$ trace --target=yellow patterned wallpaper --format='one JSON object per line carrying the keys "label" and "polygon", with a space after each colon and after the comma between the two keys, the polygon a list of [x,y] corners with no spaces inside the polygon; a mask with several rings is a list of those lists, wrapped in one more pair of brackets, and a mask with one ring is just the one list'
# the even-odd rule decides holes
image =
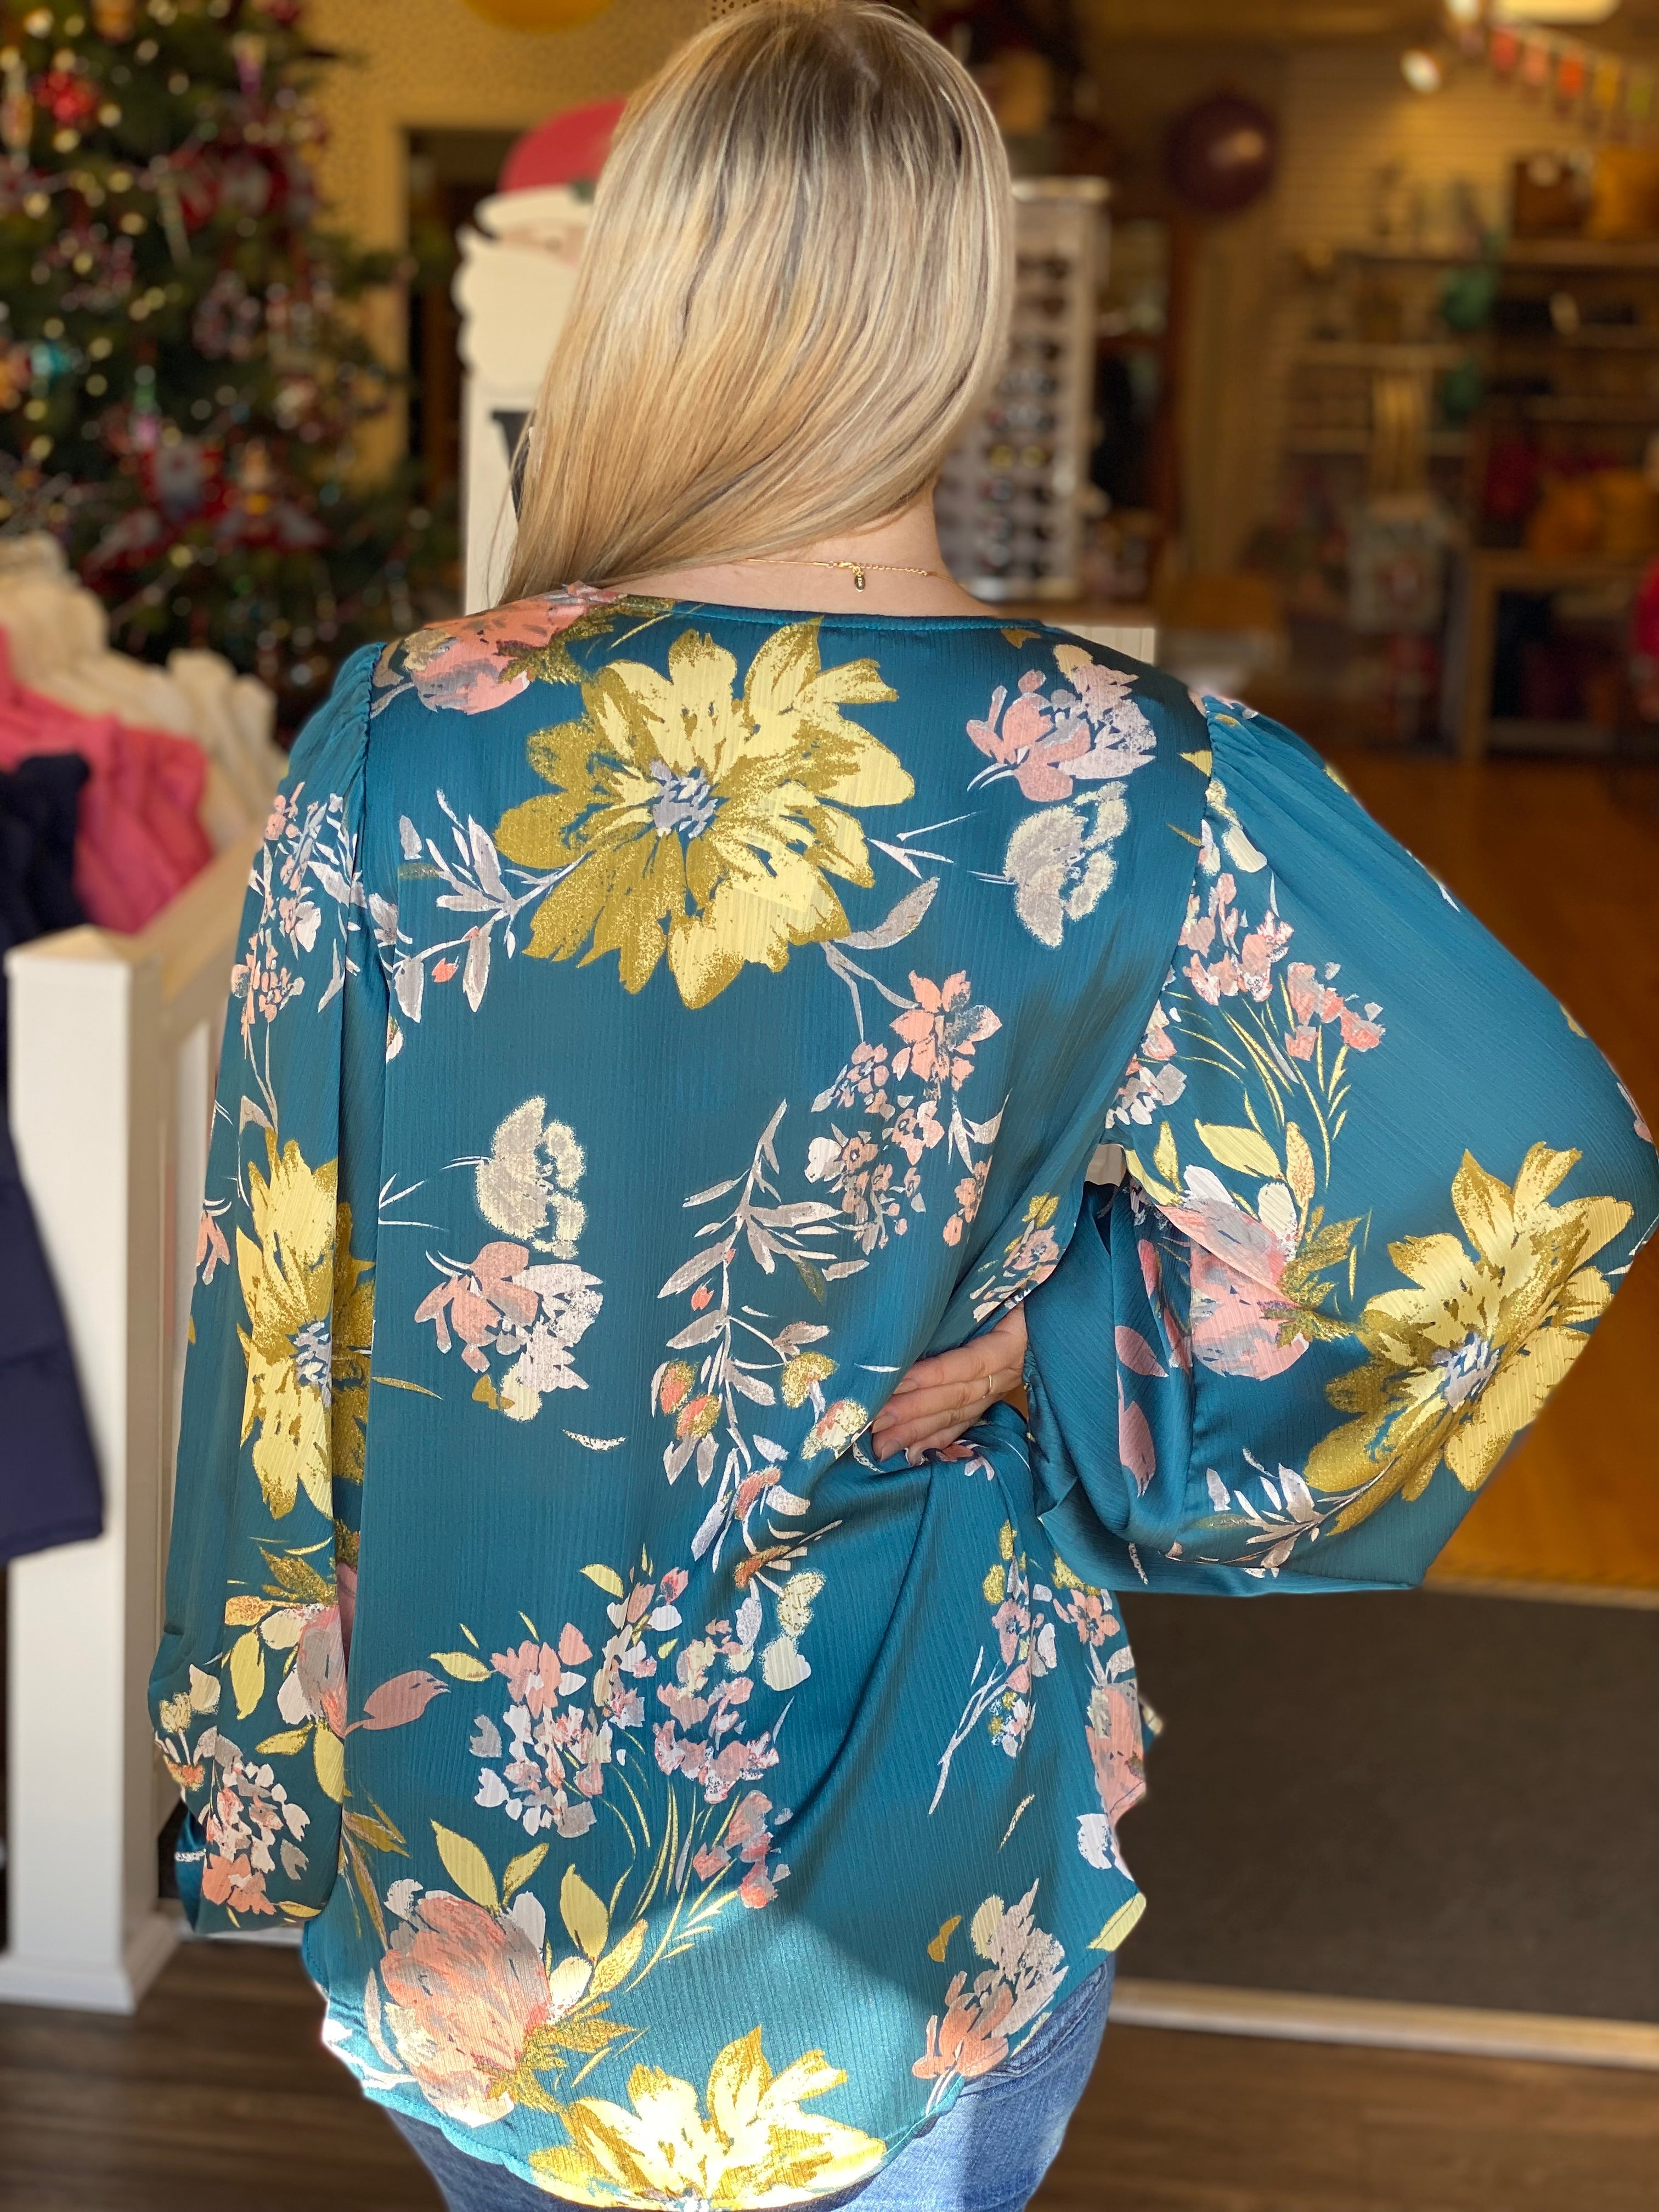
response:
{"label": "yellow patterned wallpaper", "polygon": [[[653,71],[678,42],[707,21],[706,0],[619,0],[575,28],[541,34],[514,31],[490,23],[461,0],[310,0],[307,26],[319,45],[356,58],[356,64],[328,71],[323,102],[331,132],[322,169],[335,221],[366,245],[399,246],[406,237],[405,133],[412,128],[521,130],[563,108],[627,92]],[[401,360],[404,341],[401,307],[384,298],[372,307],[373,334],[389,358]],[[402,434],[398,425],[387,425],[368,463],[389,459]]]}

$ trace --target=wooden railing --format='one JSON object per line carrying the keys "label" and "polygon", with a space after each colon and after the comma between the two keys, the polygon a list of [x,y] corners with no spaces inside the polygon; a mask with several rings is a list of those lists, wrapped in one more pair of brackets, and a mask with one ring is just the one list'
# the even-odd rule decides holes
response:
{"label": "wooden railing", "polygon": [[9,1571],[8,1838],[9,1946],[0,1955],[0,2000],[130,2011],[165,1960],[180,1929],[177,1911],[157,1902],[157,1834],[175,1796],[153,1748],[143,1692],[158,1637],[180,1391],[217,1058],[243,895],[256,836],[227,850],[142,933],[127,939],[87,927],[39,941],[9,954],[11,1122],[21,1166],[64,1308],[102,1476],[104,1534],[14,1563]]}

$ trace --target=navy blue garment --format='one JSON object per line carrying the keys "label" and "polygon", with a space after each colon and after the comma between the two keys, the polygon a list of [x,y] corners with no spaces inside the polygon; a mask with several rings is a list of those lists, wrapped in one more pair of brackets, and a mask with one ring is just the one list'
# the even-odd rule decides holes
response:
{"label": "navy blue garment", "polygon": [[102,1514],[98,1474],[61,1311],[7,1129],[0,1122],[0,1562],[101,1533]]}
{"label": "navy blue garment", "polygon": [[[0,1562],[61,1543],[96,1536],[102,1527],[100,1486],[60,1308],[6,1127],[0,1118]],[[71,883],[76,804],[88,767],[76,755],[26,760],[15,772],[0,775],[0,959],[14,945],[85,921]],[[0,1098],[6,1073],[5,1000],[0,983]]]}

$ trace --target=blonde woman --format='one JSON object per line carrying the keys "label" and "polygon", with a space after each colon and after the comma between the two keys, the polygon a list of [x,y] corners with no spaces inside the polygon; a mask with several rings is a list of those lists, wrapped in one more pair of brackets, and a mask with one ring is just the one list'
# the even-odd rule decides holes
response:
{"label": "blonde woman", "polygon": [[253,874],[216,1121],[155,1720],[191,1812],[185,1863],[200,1929],[298,1925],[335,2050],[414,2142],[458,2212],[524,2204],[1017,2212],[1050,2161],[1100,2039],[1114,1955],[1142,1909],[1117,1830],[1143,1787],[1139,1711],[1117,1589],[1317,1590],[1413,1580],[1579,1349],[1659,1209],[1655,1157],[1611,1070],[1557,1006],[1279,727],[1060,632],[987,613],[943,572],[929,488],[1000,362],[1012,275],[1005,160],[979,92],[941,47],[871,0],[763,1],[692,41],[631,104],[599,190],[577,298],[539,405],[508,603],[353,661],[300,744]]}

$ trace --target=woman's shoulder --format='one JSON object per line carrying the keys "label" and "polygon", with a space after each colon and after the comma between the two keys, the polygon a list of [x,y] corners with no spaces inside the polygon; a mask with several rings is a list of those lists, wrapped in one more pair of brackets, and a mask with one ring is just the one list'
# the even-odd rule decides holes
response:
{"label": "woman's shoulder", "polygon": [[1199,746],[1205,742],[1206,702],[1176,677],[1105,641],[1096,632],[1101,625],[1075,629],[1057,623],[1025,619],[999,623],[992,635],[1006,644],[1013,659],[1030,663],[1017,679],[1021,690],[1035,691],[1038,687],[1035,674],[1046,661],[1059,682],[1085,706],[1103,709],[1119,700],[1129,701],[1187,744]]}
{"label": "woman's shoulder", "polygon": [[640,604],[630,597],[576,583],[556,591],[428,625],[384,647],[373,671],[373,713],[377,718],[401,700],[428,713],[485,714],[517,697],[534,681],[576,681],[580,672],[568,657],[571,645],[614,629]]}

